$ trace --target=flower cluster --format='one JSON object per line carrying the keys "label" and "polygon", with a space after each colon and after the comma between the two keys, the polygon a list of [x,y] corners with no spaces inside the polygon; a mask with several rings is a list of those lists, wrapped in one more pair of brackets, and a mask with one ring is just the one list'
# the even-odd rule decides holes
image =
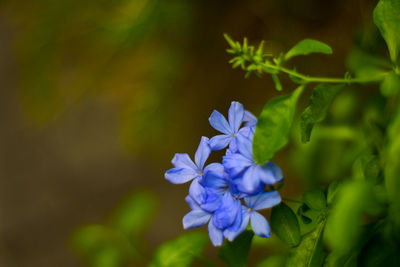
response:
{"label": "flower cluster", "polygon": [[[221,245],[224,239],[233,240],[248,227],[249,222],[255,234],[261,237],[270,237],[270,228],[266,219],[256,211],[274,206],[281,202],[280,194],[276,191],[265,191],[266,186],[282,181],[283,177],[281,169],[273,163],[269,162],[262,166],[255,163],[252,151],[252,142],[257,121],[256,117],[244,109],[242,103],[232,102],[229,111],[228,120],[220,113],[214,110],[209,119],[211,126],[222,134],[210,138],[202,137],[193,162],[187,154],[176,153],[172,161],[174,167],[165,173],[165,178],[173,184],[182,184],[192,180],[186,200],[192,210],[184,216],[183,221],[184,230],[199,227],[208,223],[208,228],[210,239],[215,246]],[[205,167],[205,163],[212,151],[226,149],[226,153],[221,163],[211,163]]]}

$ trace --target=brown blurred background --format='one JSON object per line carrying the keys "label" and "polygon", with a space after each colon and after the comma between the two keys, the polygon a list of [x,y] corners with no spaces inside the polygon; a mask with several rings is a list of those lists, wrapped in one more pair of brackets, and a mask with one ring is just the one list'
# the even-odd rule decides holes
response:
{"label": "brown blurred background", "polygon": [[[371,12],[376,1],[359,0],[347,1],[293,0],[259,1],[119,0],[115,1],[22,0],[18,1],[2,1],[0,5],[0,79],[1,83],[0,108],[1,127],[0,134],[0,266],[14,267],[79,266],[79,262],[68,247],[69,235],[79,225],[94,222],[101,223],[121,198],[138,188],[149,188],[155,191],[161,201],[157,218],[147,236],[151,248],[183,232],[180,219],[189,209],[184,201],[188,185],[174,186],[164,180],[164,172],[171,167],[170,161],[176,151],[194,154],[201,136],[212,136],[216,132],[208,125],[208,117],[214,108],[226,114],[230,101],[241,101],[247,109],[257,114],[268,99],[277,94],[269,77],[244,79],[244,73],[239,70],[232,70],[225,50],[227,46],[222,34],[226,32],[237,40],[247,36],[253,44],[266,39],[266,50],[278,54],[304,38],[318,39],[332,45],[334,56],[317,55],[293,60],[299,71],[316,75],[342,76],[346,70],[344,62],[355,41],[361,43],[369,34],[356,35],[360,28],[373,29]],[[292,181],[284,189],[288,196],[295,196],[298,189],[296,171],[288,165],[287,155],[284,150],[274,159],[284,170],[286,181]],[[288,80],[283,79],[285,93],[294,87]]]}

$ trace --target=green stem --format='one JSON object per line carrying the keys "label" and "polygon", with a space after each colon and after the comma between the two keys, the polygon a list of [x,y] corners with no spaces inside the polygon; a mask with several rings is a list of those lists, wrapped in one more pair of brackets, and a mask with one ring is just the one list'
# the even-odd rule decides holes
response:
{"label": "green stem", "polygon": [[263,63],[263,67],[268,70],[268,69],[272,69],[278,72],[282,72],[287,74],[293,77],[295,77],[301,80],[305,83],[344,83],[348,84],[353,83],[361,83],[378,82],[382,80],[387,73],[382,73],[379,75],[374,76],[370,77],[358,78],[341,78],[319,77],[311,77],[286,68],[278,65],[274,65],[270,63],[266,62],[268,63]]}

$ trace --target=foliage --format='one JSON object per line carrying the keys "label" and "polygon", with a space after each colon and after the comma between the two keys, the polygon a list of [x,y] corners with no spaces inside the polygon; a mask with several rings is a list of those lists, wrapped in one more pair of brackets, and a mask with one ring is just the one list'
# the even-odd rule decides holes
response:
{"label": "foliage", "polygon": [[[399,58],[400,0],[380,0],[374,12],[374,21],[388,46],[391,63],[375,54],[364,56],[365,52],[353,52],[348,63],[351,71],[338,78],[311,76],[303,74],[288,65],[293,57],[315,53],[332,54],[330,46],[316,40],[304,39],[287,52],[275,57],[270,53],[264,52],[264,41],[258,47],[249,45],[247,39],[240,43],[225,35],[229,48],[227,52],[233,56],[231,63],[245,71],[246,77],[253,73],[259,76],[271,75],[277,91],[284,90],[279,75],[286,75],[297,87],[293,92],[270,99],[265,105],[258,119],[245,120],[243,105],[232,101],[228,122],[220,112],[214,111],[210,118],[211,126],[223,133],[210,139],[203,137],[193,163],[187,154],[176,154],[173,160],[174,168],[166,172],[165,178],[174,183],[182,183],[193,180],[187,200],[192,210],[183,218],[184,228],[194,228],[209,222],[210,237],[214,245],[221,245],[227,237],[218,254],[229,266],[245,266],[254,234],[245,230],[250,221],[255,234],[269,238],[269,227],[266,220],[255,220],[257,207],[273,207],[270,220],[272,232],[287,246],[287,250],[259,262],[257,266],[305,266],[310,267],[329,266],[397,266],[396,252],[400,249],[400,170],[399,166],[400,144],[400,89]],[[196,258],[211,266],[211,263],[200,255],[207,242],[207,237],[201,233],[189,233],[161,245],[154,255],[152,266],[188,266]],[[282,179],[279,167],[272,166],[269,160],[289,142],[294,144],[293,155],[297,156],[297,170],[303,177],[304,184],[307,189],[297,201],[282,197],[283,202],[276,206],[282,199],[275,197],[260,205],[267,195],[280,195],[277,191],[289,181]],[[98,251],[106,251],[104,256],[123,263],[127,257],[122,252],[129,247],[112,228],[93,226],[78,234],[80,249],[89,255],[97,255]],[[227,148],[223,164],[203,166],[212,150]],[[270,174],[271,183],[257,181],[256,192],[243,190],[247,183],[245,177],[251,177],[251,182],[267,177],[266,173]],[[301,107],[302,94],[315,83],[319,85],[313,87],[309,107]],[[367,85],[376,90],[372,96],[359,97],[358,101],[368,100],[358,106],[352,94],[360,96]],[[253,175],[255,168],[260,168],[259,175]],[[296,117],[296,110],[304,110],[300,116]],[[251,126],[240,127],[242,123],[250,123]],[[129,230],[129,225],[117,229]],[[255,127],[254,140],[252,139],[253,127]],[[93,243],[105,245],[92,247]],[[243,232],[239,236],[231,234]],[[224,203],[226,197],[230,204]],[[357,110],[350,107],[357,106]]]}

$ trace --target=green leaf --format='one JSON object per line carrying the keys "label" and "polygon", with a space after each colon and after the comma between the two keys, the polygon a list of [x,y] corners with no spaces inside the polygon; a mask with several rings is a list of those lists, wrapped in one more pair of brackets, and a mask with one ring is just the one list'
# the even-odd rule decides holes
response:
{"label": "green leaf", "polygon": [[323,191],[319,189],[315,189],[308,191],[303,194],[303,202],[309,207],[314,210],[320,211],[326,208],[326,199],[325,195]]}
{"label": "green leaf", "polygon": [[341,182],[337,181],[333,181],[328,187],[327,198],[327,203],[328,205],[334,203],[335,200],[337,195],[341,188]]}
{"label": "green leaf", "polygon": [[399,136],[400,128],[400,107],[397,105],[397,110],[393,118],[388,127],[387,134],[387,146],[385,150],[385,160],[386,160],[384,168],[385,181],[385,185],[390,203],[391,203],[389,212],[392,219],[396,226],[400,229],[400,196],[399,192],[400,184],[400,166],[399,162],[400,148],[400,140]]}
{"label": "green leaf", "polygon": [[336,197],[336,202],[332,209],[327,225],[326,236],[328,242],[334,250],[338,250],[339,252],[348,251],[357,243],[362,230],[361,225],[361,221],[363,213],[375,213],[376,205],[371,185],[363,180],[354,180],[342,185]]}
{"label": "green leaf", "polygon": [[253,143],[253,154],[256,163],[262,165],[272,158],[275,153],[286,145],[288,141],[289,134],[293,121],[296,105],[299,97],[304,87],[300,85],[293,93],[277,97],[271,100],[264,106],[263,110],[258,118],[258,122],[256,128]]}
{"label": "green leaf", "polygon": [[392,62],[398,63],[400,44],[400,0],[380,0],[375,9],[373,13],[374,22],[379,29],[381,33],[387,44]]}
{"label": "green leaf", "polygon": [[87,261],[91,266],[98,267],[118,267],[122,266],[127,262],[128,258],[139,258],[137,251],[133,251],[128,242],[121,234],[113,229],[100,225],[87,225],[89,226],[84,226],[78,229],[73,233],[72,240],[72,244],[77,253]]}
{"label": "green leaf", "polygon": [[184,267],[186,266],[190,266],[194,259],[199,256],[202,252],[205,246],[208,242],[208,237],[206,233],[200,232],[190,232],[172,240],[166,242],[159,247],[154,254],[150,267],[161,267],[180,266]]}
{"label": "green leaf", "polygon": [[308,39],[304,39],[298,43],[292,48],[288,51],[284,57],[285,62],[286,61],[295,56],[302,55],[307,55],[313,53],[314,53],[332,54],[332,48],[328,45],[322,42],[316,40]]}
{"label": "green leaf", "polygon": [[381,93],[386,97],[397,95],[400,91],[400,75],[396,74],[393,70],[392,72],[389,72],[384,78],[381,84],[380,89]]}
{"label": "green leaf", "polygon": [[340,253],[336,251],[332,251],[327,257],[324,263],[323,267],[357,267],[357,258],[358,254],[354,252],[351,252],[347,254]]}
{"label": "green leaf", "polygon": [[153,192],[143,191],[141,192],[137,192],[129,196],[121,203],[112,216],[111,221],[112,225],[131,238],[134,238],[145,230],[150,224],[155,214],[157,205],[157,199]]}
{"label": "green leaf", "polygon": [[298,220],[291,208],[282,202],[282,203],[276,206],[272,209],[270,221],[271,221],[271,226],[272,232],[274,232],[283,242],[289,246],[293,247],[298,245],[301,238],[300,233],[300,229]]}
{"label": "green leaf", "polygon": [[240,235],[232,242],[225,242],[218,252],[218,256],[222,259],[231,267],[242,267],[246,266],[248,254],[250,249],[252,240],[254,235],[252,231],[246,231]]}
{"label": "green leaf", "polygon": [[310,140],[311,132],[315,124],[325,119],[328,108],[333,99],[336,95],[345,85],[338,85],[320,84],[314,88],[312,95],[310,99],[310,104],[301,115],[301,119],[300,124],[301,130],[302,142],[307,142]]}
{"label": "green leaf", "polygon": [[320,221],[314,230],[303,237],[298,247],[293,248],[288,259],[287,258],[286,266],[289,267],[293,266],[300,267],[317,267],[321,266],[324,259],[324,254],[322,244],[322,235],[325,225],[326,217],[322,217]]}
{"label": "green leaf", "polygon": [[275,255],[269,255],[264,259],[257,264],[256,267],[284,267],[286,262],[287,254],[279,254]]}

